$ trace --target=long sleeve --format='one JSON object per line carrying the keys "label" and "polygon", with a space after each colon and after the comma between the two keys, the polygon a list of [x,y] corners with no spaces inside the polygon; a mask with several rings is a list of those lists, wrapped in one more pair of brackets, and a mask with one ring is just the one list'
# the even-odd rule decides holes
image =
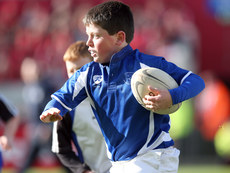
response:
{"label": "long sleeve", "polygon": [[197,75],[192,73],[191,73],[183,80],[181,85],[177,88],[169,90],[170,93],[172,97],[173,103],[174,104],[176,104],[191,98],[196,96],[198,94],[205,88],[205,84],[203,79]]}
{"label": "long sleeve", "polygon": [[81,163],[80,159],[78,158],[74,152],[70,151],[69,152],[63,153],[58,153],[56,154],[59,159],[63,165],[64,165],[70,169],[73,173],[82,173],[83,171],[90,170],[90,168],[85,164]]}
{"label": "long sleeve", "polygon": [[63,165],[64,165],[72,171],[72,172],[77,173],[82,173],[83,171],[90,170],[88,166],[85,165],[72,149],[72,142],[71,144],[72,138],[71,134],[72,132],[72,121],[71,116],[74,111],[73,112],[65,114],[62,120],[55,123],[53,127],[52,149],[52,150],[55,154],[56,153],[57,156]]}

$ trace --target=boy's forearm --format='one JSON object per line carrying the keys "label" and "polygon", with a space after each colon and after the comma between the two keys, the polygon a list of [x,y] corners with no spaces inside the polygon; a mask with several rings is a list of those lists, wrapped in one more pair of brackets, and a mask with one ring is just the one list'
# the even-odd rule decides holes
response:
{"label": "boy's forearm", "polygon": [[56,154],[59,159],[63,165],[70,169],[72,172],[77,173],[83,173],[85,171],[90,170],[90,168],[84,164],[82,163],[81,162],[79,158],[78,158],[74,152],[70,152],[63,154],[65,153],[59,154],[61,153]]}
{"label": "boy's forearm", "polygon": [[60,115],[62,116],[69,110],[64,109],[66,108],[62,106],[57,100],[53,99],[49,101],[44,109],[43,113],[44,112],[47,110],[48,110],[52,108],[56,108],[60,110]]}
{"label": "boy's forearm", "polygon": [[6,124],[4,132],[4,134],[7,138],[12,139],[13,139],[18,128],[20,122],[20,118],[18,114],[17,116],[12,117]]}
{"label": "boy's forearm", "polygon": [[197,75],[192,73],[192,74],[189,75],[178,88],[173,89],[169,90],[170,93],[172,98],[173,104],[176,104],[184,101],[196,96],[197,95],[205,88],[205,84],[203,79]]}

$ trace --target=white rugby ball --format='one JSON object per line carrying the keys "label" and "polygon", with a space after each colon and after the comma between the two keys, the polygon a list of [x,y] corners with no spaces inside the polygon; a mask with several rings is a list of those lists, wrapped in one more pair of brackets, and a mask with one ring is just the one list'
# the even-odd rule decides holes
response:
{"label": "white rugby ball", "polygon": [[[151,67],[147,67],[149,68],[143,68],[136,71],[133,75],[131,79],[131,88],[134,96],[139,103],[145,108],[149,110],[151,109],[146,108],[142,100],[142,97],[143,99],[145,95],[151,95],[151,93],[148,89],[148,86],[159,89],[172,89],[178,87],[178,85],[176,82],[170,75],[163,71],[159,69]],[[179,109],[181,105],[181,103],[180,103],[173,105],[169,108],[161,110],[155,111],[155,113],[160,114],[169,114],[173,113]]]}

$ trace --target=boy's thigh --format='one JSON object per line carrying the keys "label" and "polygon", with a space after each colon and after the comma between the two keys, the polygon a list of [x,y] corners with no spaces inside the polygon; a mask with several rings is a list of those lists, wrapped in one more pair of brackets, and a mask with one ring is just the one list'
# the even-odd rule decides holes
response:
{"label": "boy's thigh", "polygon": [[173,173],[177,173],[178,169],[179,161],[179,155],[180,151],[175,148],[167,148],[169,149],[153,150],[152,150],[143,155],[139,156],[129,161],[113,162],[113,165],[111,169],[110,168],[110,173],[159,173],[163,173],[168,172]]}

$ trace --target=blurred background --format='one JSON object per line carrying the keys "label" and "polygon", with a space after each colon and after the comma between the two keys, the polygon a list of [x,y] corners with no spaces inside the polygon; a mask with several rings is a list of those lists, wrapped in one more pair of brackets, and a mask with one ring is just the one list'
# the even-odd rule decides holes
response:
{"label": "blurred background", "polygon": [[[183,170],[183,165],[223,165],[229,167],[230,163],[230,96],[229,92],[230,80],[230,0],[122,0],[129,5],[133,11],[135,22],[135,34],[131,46],[145,53],[162,56],[178,65],[202,76],[206,83],[206,89],[195,98],[184,102],[179,110],[171,116],[172,122],[171,135],[175,141],[175,145],[181,150],[180,163]],[[100,0],[0,0],[0,93],[4,95],[16,105],[20,112],[22,119],[15,141],[13,150],[3,153],[5,171],[9,169],[14,170],[31,167],[46,168],[46,172],[51,168],[62,166],[51,152],[50,133],[53,124],[40,124],[39,115],[50,98],[50,94],[60,88],[67,78],[63,56],[65,51],[70,44],[78,40],[86,40],[85,28],[82,23],[82,18],[89,8],[104,1]],[[2,124],[0,130],[2,134],[4,125]],[[39,142],[34,142],[38,138]]]}

